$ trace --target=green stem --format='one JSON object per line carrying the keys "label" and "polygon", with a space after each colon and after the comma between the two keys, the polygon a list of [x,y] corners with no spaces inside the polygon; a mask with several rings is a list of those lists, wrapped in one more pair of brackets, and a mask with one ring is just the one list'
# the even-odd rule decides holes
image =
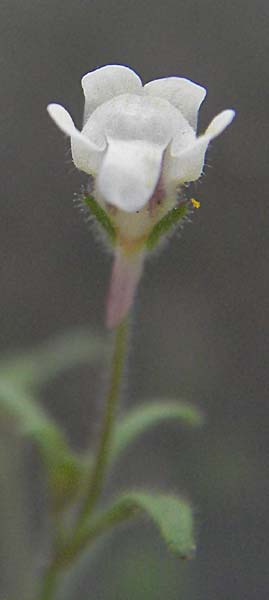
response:
{"label": "green stem", "polygon": [[[128,326],[127,321],[123,321],[117,328],[115,334],[115,340],[112,358],[111,372],[106,400],[106,406],[92,476],[90,480],[88,489],[85,496],[85,500],[76,525],[73,536],[67,545],[59,548],[54,558],[48,568],[44,577],[42,590],[38,600],[52,600],[58,583],[58,577],[63,567],[76,556],[78,551],[84,547],[84,535],[81,536],[83,530],[83,526],[94,508],[97,502],[102,490],[104,478],[109,456],[111,438],[113,434],[117,405],[119,398],[127,348]],[[89,534],[86,541],[92,540],[115,523],[129,516],[129,510],[122,514],[107,514],[104,519],[97,520]]]}
{"label": "green stem", "polygon": [[99,444],[97,451],[92,475],[86,495],[86,498],[80,514],[78,526],[81,527],[94,508],[100,495],[102,490],[106,467],[108,462],[110,444],[114,428],[116,412],[120,391],[126,356],[128,332],[128,325],[127,321],[123,321],[117,328],[115,334],[115,342],[112,360],[111,373],[106,400],[105,412],[100,435]]}
{"label": "green stem", "polygon": [[106,511],[93,517],[88,527],[78,529],[76,533],[69,543],[64,547],[57,558],[55,563],[59,569],[66,569],[77,557],[86,546],[88,548],[98,537],[117,525],[135,516],[137,512],[137,508],[130,505],[122,506],[121,504],[119,507],[113,506]]}
{"label": "green stem", "polygon": [[54,563],[52,563],[48,568],[44,576],[42,589],[39,598],[39,600],[52,600],[58,583],[58,577],[59,571],[58,566],[54,565]]}

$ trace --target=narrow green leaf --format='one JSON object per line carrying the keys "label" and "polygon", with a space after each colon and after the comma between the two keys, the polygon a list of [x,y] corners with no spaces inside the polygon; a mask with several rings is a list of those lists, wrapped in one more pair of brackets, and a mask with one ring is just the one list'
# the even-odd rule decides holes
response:
{"label": "narrow green leaf", "polygon": [[85,204],[92,214],[100,224],[107,235],[111,243],[114,244],[116,239],[116,231],[114,226],[108,215],[94,198],[90,196],[86,196],[81,199]]}
{"label": "narrow green leaf", "polygon": [[107,348],[107,341],[100,336],[91,333],[83,329],[77,328],[72,331],[57,336],[40,345],[30,352],[25,352],[7,359],[0,362],[0,376],[2,375],[5,380],[10,379],[19,386],[40,385],[46,382],[56,376],[63,371],[81,364],[95,361],[104,356]]}
{"label": "narrow green leaf", "polygon": [[189,203],[185,202],[172,209],[161,219],[156,224],[151,231],[147,239],[146,243],[146,247],[150,250],[154,249],[164,235],[166,235],[171,229],[177,225],[179,221],[183,219],[187,215],[188,209],[188,204]]}
{"label": "narrow green leaf", "polygon": [[0,379],[0,402],[1,416],[7,417],[14,421],[20,433],[33,441],[37,446],[47,470],[53,510],[58,511],[68,504],[72,498],[76,495],[85,476],[86,471],[85,466],[79,458],[70,449],[63,433],[53,420],[49,417],[38,402],[34,400],[29,393],[19,389],[9,382]]}
{"label": "narrow green leaf", "polygon": [[190,558],[194,555],[195,547],[193,529],[193,520],[191,508],[186,501],[176,497],[164,494],[152,494],[141,492],[132,492],[119,497],[115,503],[105,511],[96,514],[89,523],[76,533],[75,537],[64,546],[58,557],[58,561],[61,566],[65,566],[85,548],[98,537],[122,522],[141,513],[145,513],[153,522],[157,526],[164,541],[171,551],[181,558]]}
{"label": "narrow green leaf", "polygon": [[36,402],[30,394],[14,386],[11,382],[0,379],[0,405],[2,413],[15,420],[20,432],[26,436],[40,441],[43,446],[43,436],[45,445],[48,443],[46,438],[49,438],[49,442],[52,453],[55,447],[61,447],[65,444],[63,435],[58,431],[57,427],[52,420],[50,420],[43,408]]}
{"label": "narrow green leaf", "polygon": [[111,449],[110,460],[115,461],[123,452],[128,445],[135,441],[135,439],[145,432],[148,428],[156,426],[165,420],[178,420],[190,426],[200,426],[203,421],[202,415],[197,408],[186,403],[173,401],[166,401],[163,400],[143,405],[129,412],[116,426]]}
{"label": "narrow green leaf", "polygon": [[141,511],[145,512],[152,520],[158,528],[163,539],[170,550],[181,558],[191,558],[195,550],[193,527],[193,520],[192,511],[189,505],[185,500],[172,496],[164,494],[150,494],[141,492],[128,494],[120,500],[125,505],[136,508]]}

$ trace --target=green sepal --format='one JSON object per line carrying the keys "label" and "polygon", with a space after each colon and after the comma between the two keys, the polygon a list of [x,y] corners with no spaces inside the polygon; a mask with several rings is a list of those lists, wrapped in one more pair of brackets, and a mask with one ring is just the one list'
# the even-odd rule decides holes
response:
{"label": "green sepal", "polygon": [[83,196],[82,201],[87,207],[98,222],[100,224],[107,235],[111,243],[114,245],[116,238],[116,230],[111,220],[108,215],[100,205],[93,197],[89,196]]}
{"label": "green sepal", "polygon": [[188,204],[189,203],[185,202],[172,209],[161,219],[154,226],[149,234],[145,245],[148,250],[153,250],[164,236],[169,233],[170,230],[177,225],[179,221],[183,219],[187,215],[188,209]]}
{"label": "green sepal", "polygon": [[119,458],[129,444],[133,442],[149,428],[157,426],[164,420],[177,420],[189,426],[201,426],[203,422],[203,417],[198,408],[187,403],[179,401],[171,401],[160,400],[142,405],[128,412],[126,416],[121,419],[116,425],[111,446],[110,455],[110,461],[113,462]]}
{"label": "green sepal", "polygon": [[145,492],[131,492],[120,496],[111,507],[104,511],[96,513],[88,523],[75,534],[74,538],[65,543],[59,553],[57,560],[59,566],[65,567],[88,546],[93,542],[101,535],[110,530],[124,521],[144,514],[151,519],[158,529],[169,550],[182,559],[192,558],[195,550],[193,519],[191,507],[185,500],[174,496],[161,493],[156,494],[152,494]]}

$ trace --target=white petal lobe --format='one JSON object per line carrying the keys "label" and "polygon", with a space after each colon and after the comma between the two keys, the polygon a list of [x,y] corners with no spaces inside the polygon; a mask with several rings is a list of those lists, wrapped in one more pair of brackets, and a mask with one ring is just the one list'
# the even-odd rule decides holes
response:
{"label": "white petal lobe", "polygon": [[48,105],[47,109],[50,116],[56,124],[65,134],[70,136],[74,134],[76,128],[72,119],[70,115],[63,106],[58,104],[52,103]]}
{"label": "white petal lobe", "polygon": [[126,93],[140,93],[142,89],[142,83],[139,77],[134,71],[127,67],[119,65],[109,65],[95,70],[84,75],[81,82],[85,97],[84,124],[97,107],[116,96]]}
{"label": "white petal lobe", "polygon": [[189,182],[197,180],[202,175],[205,159],[205,155],[210,141],[222,133],[225,128],[229,125],[235,116],[235,112],[232,110],[225,110],[214,118],[203,135],[199,137],[192,143],[183,150],[177,154],[172,152],[171,155],[167,157],[166,168],[168,173],[167,177],[173,180],[177,179],[179,183]]}
{"label": "white petal lobe", "polygon": [[205,135],[209,135],[211,140],[212,139],[213,139],[222,133],[225,129],[232,121],[233,120],[235,115],[235,111],[231,109],[228,109],[223,111],[212,120],[205,133]]}
{"label": "white petal lobe", "polygon": [[152,81],[145,85],[144,88],[145,93],[151,95],[163,98],[167,100],[180,111],[194,129],[196,129],[199,108],[206,95],[206,89],[190,80],[178,77],[170,77]]}
{"label": "white petal lobe", "polygon": [[67,135],[71,137],[71,147],[73,160],[77,168],[89,174],[94,174],[99,166],[102,154],[105,149],[106,144],[103,141],[103,144],[99,146],[92,142],[76,128],[70,115],[62,105],[52,103],[48,105],[47,109],[49,114],[58,127]]}

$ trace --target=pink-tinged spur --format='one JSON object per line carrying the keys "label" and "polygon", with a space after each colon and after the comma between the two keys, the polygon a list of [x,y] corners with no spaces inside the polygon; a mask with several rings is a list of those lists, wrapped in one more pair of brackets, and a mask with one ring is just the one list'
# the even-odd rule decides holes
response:
{"label": "pink-tinged spur", "polygon": [[172,77],[152,81],[143,86],[139,76],[129,68],[119,65],[108,65],[86,74],[81,80],[85,98],[84,122],[82,132],[76,128],[71,117],[64,107],[58,104],[49,104],[48,112],[60,129],[71,138],[72,159],[76,167],[94,178],[94,199],[107,214],[116,232],[113,269],[107,304],[107,326],[114,327],[120,323],[129,312],[143,268],[147,240],[154,226],[170,211],[178,206],[178,189],[185,184],[197,180],[202,174],[207,149],[210,141],[216,137],[231,123],[235,114],[233,110],[225,110],[213,119],[203,135],[195,136],[199,108],[205,97],[206,89],[186,78]]}

